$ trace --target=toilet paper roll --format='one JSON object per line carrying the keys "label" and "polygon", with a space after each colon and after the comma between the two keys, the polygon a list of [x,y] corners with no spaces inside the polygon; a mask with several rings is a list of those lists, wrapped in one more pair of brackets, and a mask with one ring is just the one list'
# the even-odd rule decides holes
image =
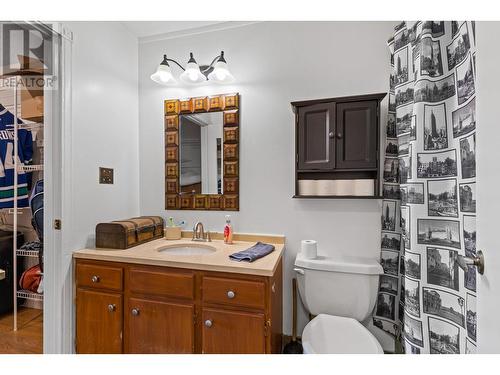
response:
{"label": "toilet paper roll", "polygon": [[315,180],[299,180],[299,195],[309,196],[316,195],[317,195],[317,181]]}
{"label": "toilet paper roll", "polygon": [[354,182],[351,180],[336,180],[336,184],[337,186],[336,191],[336,195],[341,196],[354,195]]}
{"label": "toilet paper roll", "polygon": [[305,258],[309,259],[313,259],[317,257],[317,242],[314,240],[302,240],[301,243],[301,252]]}
{"label": "toilet paper roll", "polygon": [[370,196],[374,195],[374,190],[375,184],[374,180],[369,179],[365,179],[363,180],[356,180],[355,185],[355,195],[358,196]]}
{"label": "toilet paper roll", "polygon": [[333,185],[333,181],[329,180],[318,180],[317,183],[317,195],[322,196],[326,196],[335,195]]}

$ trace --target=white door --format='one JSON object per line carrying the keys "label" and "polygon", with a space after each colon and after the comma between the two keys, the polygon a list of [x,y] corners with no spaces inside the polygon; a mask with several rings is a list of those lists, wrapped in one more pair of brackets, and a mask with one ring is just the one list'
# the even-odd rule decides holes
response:
{"label": "white door", "polygon": [[477,277],[478,299],[478,353],[500,353],[500,327],[499,323],[500,301],[500,171],[500,52],[498,48],[498,37],[500,33],[500,22],[477,22],[477,99],[477,172],[477,249],[482,250],[485,258],[485,273]]}

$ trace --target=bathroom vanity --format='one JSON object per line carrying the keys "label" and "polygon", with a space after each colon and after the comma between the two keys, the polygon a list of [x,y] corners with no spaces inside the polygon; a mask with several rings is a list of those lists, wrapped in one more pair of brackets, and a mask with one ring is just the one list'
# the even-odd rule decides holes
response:
{"label": "bathroom vanity", "polygon": [[[76,353],[280,353],[282,344],[282,255],[285,237],[275,236],[236,235],[234,245],[225,245],[216,233],[214,241],[198,243],[186,238],[177,241],[157,240],[126,250],[85,249],[74,252],[75,287],[76,291]],[[251,247],[257,240],[274,244],[275,249],[271,254],[252,263],[230,261],[228,255]]]}

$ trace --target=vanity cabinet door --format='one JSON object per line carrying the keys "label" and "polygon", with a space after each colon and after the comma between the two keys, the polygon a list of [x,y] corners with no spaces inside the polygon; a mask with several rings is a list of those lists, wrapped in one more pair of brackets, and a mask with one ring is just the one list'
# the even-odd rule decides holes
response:
{"label": "vanity cabinet door", "polygon": [[76,352],[79,354],[118,354],[122,353],[122,321],[123,313],[122,298],[121,294],[113,293],[77,288],[76,299]]}
{"label": "vanity cabinet door", "polygon": [[322,103],[298,108],[297,148],[298,154],[297,166],[299,170],[311,171],[318,170],[332,170],[335,166],[335,155],[334,151],[335,143],[335,103]]}
{"label": "vanity cabinet door", "polygon": [[264,314],[238,311],[233,311],[220,309],[204,308],[202,314],[202,353],[207,354],[266,354],[265,339],[265,321]]}
{"label": "vanity cabinet door", "polygon": [[188,303],[166,302],[141,298],[136,298],[130,297],[127,301],[127,305],[125,313],[125,353],[150,354],[182,354],[194,352],[194,306]]}
{"label": "vanity cabinet door", "polygon": [[377,155],[378,151],[377,116],[378,101],[359,101],[360,102],[337,103],[337,110],[336,133],[336,169],[376,169],[378,161]]}

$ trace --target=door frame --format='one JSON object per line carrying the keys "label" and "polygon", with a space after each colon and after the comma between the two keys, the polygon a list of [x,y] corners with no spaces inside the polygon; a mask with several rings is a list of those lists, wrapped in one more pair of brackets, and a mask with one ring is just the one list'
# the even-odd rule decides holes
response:
{"label": "door frame", "polygon": [[[71,231],[70,215],[71,205],[71,167],[72,161],[71,144],[72,140],[71,133],[71,80],[72,32],[62,22],[55,22],[51,24],[53,33],[58,38],[53,38],[53,61],[54,75],[57,79],[57,90],[47,91],[45,96],[44,113],[44,121],[46,125],[44,129],[44,226],[45,230],[44,239],[44,292],[43,353],[73,353],[73,346],[71,342],[74,323],[72,297],[71,283],[66,282],[73,277],[64,265],[68,262],[63,249],[67,248],[68,238]],[[54,229],[54,219],[61,219],[62,225],[60,230]]]}

